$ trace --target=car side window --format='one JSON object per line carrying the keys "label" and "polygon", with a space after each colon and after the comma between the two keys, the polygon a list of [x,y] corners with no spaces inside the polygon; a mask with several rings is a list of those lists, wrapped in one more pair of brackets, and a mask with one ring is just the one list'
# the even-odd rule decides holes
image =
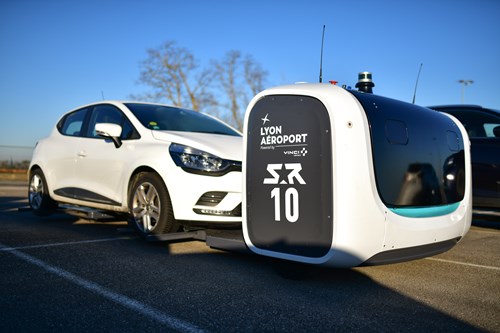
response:
{"label": "car side window", "polygon": [[498,123],[484,123],[484,127],[486,134],[487,137],[500,137],[499,132],[500,134],[500,121],[496,122]]}
{"label": "car side window", "polygon": [[476,111],[460,110],[449,112],[453,115],[463,124],[466,129],[470,138],[492,138],[496,137],[494,131],[496,127],[500,126],[500,118],[494,116],[486,113]]}
{"label": "car side window", "polygon": [[137,131],[128,119],[124,116],[124,120],[122,124],[122,131],[121,140],[128,140],[139,139],[140,137],[139,133]]}
{"label": "car side window", "polygon": [[88,129],[87,137],[96,138],[100,138],[97,134],[95,130],[96,124],[101,123],[109,123],[116,124],[122,126],[122,134],[120,138],[123,140],[137,139],[140,137],[139,135],[131,123],[119,109],[112,105],[106,104],[94,106],[90,119]]}
{"label": "car side window", "polygon": [[71,136],[81,136],[84,122],[88,109],[84,108],[73,112],[67,115],[58,123],[57,127],[60,133],[64,135]]}
{"label": "car side window", "polygon": [[111,105],[98,105],[93,108],[92,114],[90,118],[87,136],[94,138],[99,138],[95,130],[96,124],[101,123],[109,123],[116,124],[121,126],[123,118],[122,113],[115,107]]}

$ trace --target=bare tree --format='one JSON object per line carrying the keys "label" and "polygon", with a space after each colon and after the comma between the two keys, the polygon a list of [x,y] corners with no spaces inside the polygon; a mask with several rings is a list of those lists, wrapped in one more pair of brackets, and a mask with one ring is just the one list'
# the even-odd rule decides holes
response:
{"label": "bare tree", "polygon": [[[142,100],[146,99],[155,101],[166,100],[176,106],[185,107],[214,114],[241,130],[243,126],[243,114],[251,98],[262,90],[268,73],[248,55],[243,56],[240,51],[233,50],[226,53],[222,61],[211,61],[211,67],[207,69],[201,69],[194,57],[187,49],[179,46],[173,41],[167,41],[157,48],[147,50],[148,57],[140,63],[141,72],[138,82],[152,88],[153,92],[140,95],[131,95],[131,98]],[[216,102],[214,95],[218,96]]]}
{"label": "bare tree", "polygon": [[225,94],[226,100],[217,104],[227,110],[226,115],[222,117],[228,122],[241,130],[243,126],[243,116],[246,107],[253,96],[262,90],[268,73],[248,55],[243,56],[240,51],[230,50],[221,61],[213,61],[213,66],[215,83],[219,86]]}
{"label": "bare tree", "polygon": [[153,87],[153,93],[141,95],[131,95],[135,99],[145,99],[158,101],[164,99],[176,106],[181,106],[190,108],[198,111],[207,108],[215,102],[212,94],[209,89],[212,77],[209,71],[200,69],[196,60],[191,52],[185,48],[179,46],[173,41],[167,41],[157,48],[147,50],[148,58],[140,63],[141,72],[140,73],[139,83]]}
{"label": "bare tree", "polygon": [[264,89],[264,85],[266,81],[268,73],[262,68],[260,64],[256,63],[250,55],[247,55],[243,62],[244,68],[244,77],[252,95],[255,95]]}

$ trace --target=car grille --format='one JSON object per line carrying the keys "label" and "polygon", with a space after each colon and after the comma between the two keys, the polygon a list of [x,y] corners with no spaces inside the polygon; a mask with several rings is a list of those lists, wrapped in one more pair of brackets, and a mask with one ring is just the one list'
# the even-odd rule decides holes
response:
{"label": "car grille", "polygon": [[218,205],[224,198],[227,194],[227,192],[207,192],[200,197],[196,204],[196,205],[213,207]]}

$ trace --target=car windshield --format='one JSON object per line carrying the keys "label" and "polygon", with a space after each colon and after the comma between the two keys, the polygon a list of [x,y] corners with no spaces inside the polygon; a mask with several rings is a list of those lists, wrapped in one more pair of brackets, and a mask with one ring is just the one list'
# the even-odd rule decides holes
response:
{"label": "car windshield", "polygon": [[146,128],[154,130],[179,131],[218,134],[234,136],[241,136],[238,132],[222,122],[204,114],[190,110],[160,105],[135,103],[124,103],[135,116]]}

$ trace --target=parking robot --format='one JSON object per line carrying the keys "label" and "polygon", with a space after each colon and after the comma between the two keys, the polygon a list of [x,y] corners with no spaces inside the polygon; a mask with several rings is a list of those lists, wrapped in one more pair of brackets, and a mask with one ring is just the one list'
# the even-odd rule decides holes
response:
{"label": "parking robot", "polygon": [[372,80],[367,77],[356,85],[360,91],[351,90],[328,84],[299,84],[276,87],[263,91],[253,98],[247,109],[244,126],[243,195],[243,233],[245,244],[253,253],[292,261],[336,267],[348,267],[394,263],[434,255],[449,250],[463,238],[471,225],[471,177],[469,139],[463,126],[452,116],[404,102],[371,94]]}

